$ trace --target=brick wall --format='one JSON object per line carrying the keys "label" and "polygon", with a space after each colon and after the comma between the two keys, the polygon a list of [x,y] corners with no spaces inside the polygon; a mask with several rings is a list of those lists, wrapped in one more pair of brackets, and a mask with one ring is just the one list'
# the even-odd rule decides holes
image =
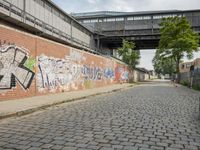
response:
{"label": "brick wall", "polygon": [[80,90],[98,87],[121,82],[121,80],[127,81],[129,72],[126,65],[113,59],[100,56],[89,53],[64,45],[26,33],[10,27],[2,25],[0,25],[0,31],[1,35],[0,40],[0,100],[6,100],[30,97],[38,95],[43,95],[51,93],[65,92],[75,90]]}

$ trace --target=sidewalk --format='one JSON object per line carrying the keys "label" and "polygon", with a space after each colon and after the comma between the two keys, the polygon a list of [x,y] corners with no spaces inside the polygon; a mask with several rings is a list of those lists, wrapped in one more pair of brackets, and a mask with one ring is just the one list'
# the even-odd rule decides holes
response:
{"label": "sidewalk", "polygon": [[4,101],[0,102],[0,119],[8,118],[9,117],[25,115],[51,106],[61,104],[63,103],[81,99],[97,95],[114,92],[117,91],[124,89],[129,88],[135,85],[136,84],[123,83],[125,84],[116,84],[108,86],[106,86],[98,88],[90,89],[80,91],[64,92],[66,93],[51,94],[43,96],[38,96],[27,98],[14,100]]}

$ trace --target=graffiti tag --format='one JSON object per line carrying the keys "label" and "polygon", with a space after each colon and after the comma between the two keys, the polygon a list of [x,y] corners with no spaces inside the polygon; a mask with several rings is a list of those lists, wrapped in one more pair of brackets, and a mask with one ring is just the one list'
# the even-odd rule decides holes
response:
{"label": "graffiti tag", "polygon": [[0,89],[10,89],[16,86],[16,79],[20,85],[25,89],[28,89],[30,86],[34,76],[34,72],[29,69],[26,67],[24,65],[28,57],[28,52],[24,49],[21,48],[14,45],[5,45],[0,48]]}

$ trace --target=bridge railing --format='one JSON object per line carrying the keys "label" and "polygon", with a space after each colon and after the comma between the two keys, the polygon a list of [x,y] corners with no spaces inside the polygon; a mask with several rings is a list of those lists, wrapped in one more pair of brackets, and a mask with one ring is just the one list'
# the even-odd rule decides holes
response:
{"label": "bridge railing", "polygon": [[[20,22],[20,23],[24,23],[24,25],[20,24],[21,25],[24,27],[28,28],[30,31],[30,26],[32,31],[38,32],[38,30],[41,35],[53,36],[51,37],[56,38],[63,41],[75,46],[77,46],[90,52],[93,53],[100,55],[101,54],[93,50],[91,50],[90,46],[86,43],[78,39],[71,36],[72,35],[67,34],[60,30],[50,25],[39,19],[17,7],[11,3],[5,0],[0,0],[0,16],[5,19],[5,18],[11,20],[11,18],[16,20]],[[12,21],[16,23],[13,19]]]}
{"label": "bridge railing", "polygon": [[[135,19],[129,20],[128,18],[130,17],[124,15],[123,20],[116,20],[115,18],[119,17],[120,16],[115,16],[111,19],[108,21],[104,21],[88,22],[84,22],[84,20],[81,22],[87,26],[93,27],[93,30],[96,32],[102,33],[103,34],[108,33],[112,33],[114,37],[114,35],[125,33],[132,32],[132,34],[145,34],[147,31],[149,35],[150,34],[155,34],[159,33],[157,32],[160,28],[159,23],[160,25],[161,20],[163,17],[164,15],[164,18],[169,17],[169,14],[155,15],[151,14],[148,19],[144,19],[133,20]],[[174,16],[182,17],[185,16],[192,26],[193,30],[199,33],[200,33],[200,11],[196,11],[195,13],[187,12],[179,12],[175,15]],[[97,20],[99,18],[92,18],[93,20]],[[104,20],[104,18],[100,18],[103,20]],[[87,18],[88,20],[90,19],[88,18]]]}

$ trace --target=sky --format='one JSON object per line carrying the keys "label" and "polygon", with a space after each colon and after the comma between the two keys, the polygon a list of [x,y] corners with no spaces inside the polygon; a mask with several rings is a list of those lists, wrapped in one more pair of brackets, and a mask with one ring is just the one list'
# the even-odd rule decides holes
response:
{"label": "sky", "polygon": [[[144,11],[167,10],[185,10],[196,9],[200,9],[200,0],[51,0],[54,2],[65,11],[68,13],[92,12],[95,11],[121,11],[125,12]],[[152,62],[155,52],[155,50],[140,50],[141,58],[139,67],[144,67],[148,69],[153,69]],[[194,59],[198,57],[200,57],[200,52],[195,54],[194,55]],[[185,57],[184,61],[188,61]]]}
{"label": "sky", "polygon": [[126,11],[124,12],[133,11],[142,11],[161,10],[172,10],[177,9],[181,10],[194,9],[200,9],[200,0],[53,0],[54,2],[68,13],[75,12],[82,12],[101,11]]}
{"label": "sky", "polygon": [[[146,68],[150,70],[153,70],[152,60],[155,54],[156,50],[152,49],[148,49],[150,50],[140,50],[140,53],[141,57],[139,67]],[[186,56],[183,58],[183,61],[192,61],[197,58],[200,58],[200,52],[196,52],[198,53],[194,53],[194,55],[192,59],[190,60],[188,60]]]}

